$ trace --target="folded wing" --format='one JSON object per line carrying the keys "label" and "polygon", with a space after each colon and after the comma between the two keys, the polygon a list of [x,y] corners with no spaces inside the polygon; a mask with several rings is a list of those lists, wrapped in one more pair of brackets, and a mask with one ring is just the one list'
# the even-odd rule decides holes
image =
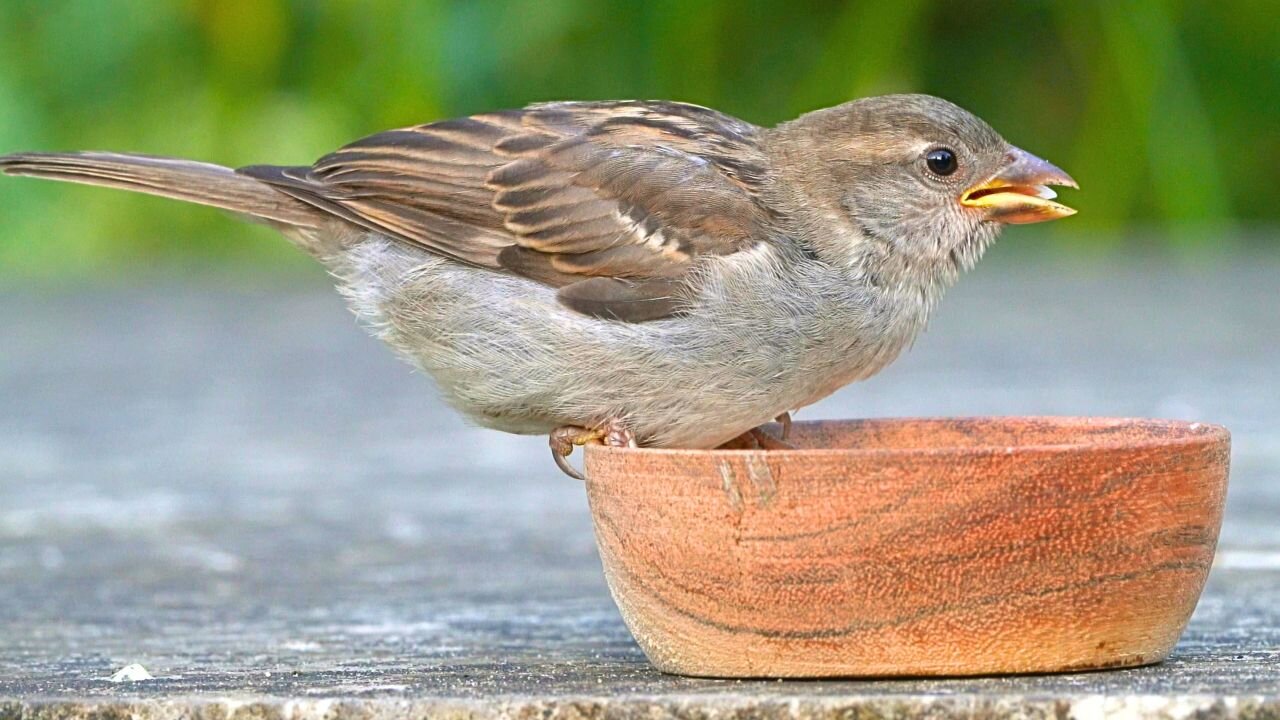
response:
{"label": "folded wing", "polygon": [[553,103],[379,133],[343,147],[309,167],[252,166],[240,170],[304,202],[356,224],[463,263],[524,276],[558,288],[561,302],[581,312],[617,320],[644,321],[678,313],[697,276],[689,272],[701,257],[733,254],[763,241],[770,217],[756,195],[769,172],[756,127],[706,108],[678,103],[613,102],[605,103]]}

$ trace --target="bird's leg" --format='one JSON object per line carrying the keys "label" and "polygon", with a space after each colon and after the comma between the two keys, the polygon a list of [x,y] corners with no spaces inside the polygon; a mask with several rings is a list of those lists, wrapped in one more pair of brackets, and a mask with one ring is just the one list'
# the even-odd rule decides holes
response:
{"label": "bird's leg", "polygon": [[771,450],[794,449],[796,448],[787,441],[791,428],[791,417],[789,412],[784,412],[775,418],[776,422],[780,423],[782,428],[781,439],[776,438],[764,431],[762,427],[756,427],[720,445],[717,449],[754,449]]}
{"label": "bird's leg", "polygon": [[787,441],[791,432],[792,426],[792,416],[790,411],[785,411],[774,418],[780,424],[782,429],[780,439],[783,441]]}
{"label": "bird's leg", "polygon": [[615,447],[638,447],[634,434],[622,421],[615,419],[593,429],[577,426],[562,426],[555,429],[549,434],[549,444],[555,461],[558,467],[569,476],[579,480],[585,479],[582,473],[568,463],[567,459],[574,447],[596,442]]}

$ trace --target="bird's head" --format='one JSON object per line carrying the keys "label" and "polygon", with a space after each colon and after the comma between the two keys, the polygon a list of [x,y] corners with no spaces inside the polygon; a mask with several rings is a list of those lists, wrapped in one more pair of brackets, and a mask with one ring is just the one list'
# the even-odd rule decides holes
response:
{"label": "bird's head", "polygon": [[1077,187],[1075,181],[1061,169],[1008,143],[984,121],[950,102],[928,95],[890,95],[863,99],[814,112],[777,127],[773,146],[789,156],[788,165],[801,171],[795,179],[829,217],[834,215],[852,229],[849,238],[822,240],[816,251],[835,260],[863,261],[869,256],[898,261],[905,270],[945,280],[974,265],[1004,225],[1039,222],[1069,216],[1076,211],[1056,202],[1052,186]]}

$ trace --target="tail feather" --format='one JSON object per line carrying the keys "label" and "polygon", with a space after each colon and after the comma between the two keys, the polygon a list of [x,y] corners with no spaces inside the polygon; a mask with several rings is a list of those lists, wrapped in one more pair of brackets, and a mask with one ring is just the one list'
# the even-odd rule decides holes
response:
{"label": "tail feather", "polygon": [[59,180],[128,190],[206,205],[292,226],[317,228],[324,215],[312,207],[273,188],[267,184],[223,166],[173,158],[103,152],[74,152],[70,153],[19,153],[0,157],[0,173]]}

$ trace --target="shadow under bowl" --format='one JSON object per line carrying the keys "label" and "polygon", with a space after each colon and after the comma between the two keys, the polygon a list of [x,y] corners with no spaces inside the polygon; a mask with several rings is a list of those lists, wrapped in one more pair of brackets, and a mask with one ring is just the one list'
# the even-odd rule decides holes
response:
{"label": "shadow under bowl", "polygon": [[665,673],[718,677],[945,676],[1052,672],[1136,666],[1165,660],[1195,607],[1213,559],[1226,491],[1231,436],[1220,426],[1166,420],[1010,417],[1004,418],[859,420],[795,423],[790,440],[798,449],[773,451],[632,449],[589,446],[586,450],[587,489],[605,575],[623,618],[650,661]]}

